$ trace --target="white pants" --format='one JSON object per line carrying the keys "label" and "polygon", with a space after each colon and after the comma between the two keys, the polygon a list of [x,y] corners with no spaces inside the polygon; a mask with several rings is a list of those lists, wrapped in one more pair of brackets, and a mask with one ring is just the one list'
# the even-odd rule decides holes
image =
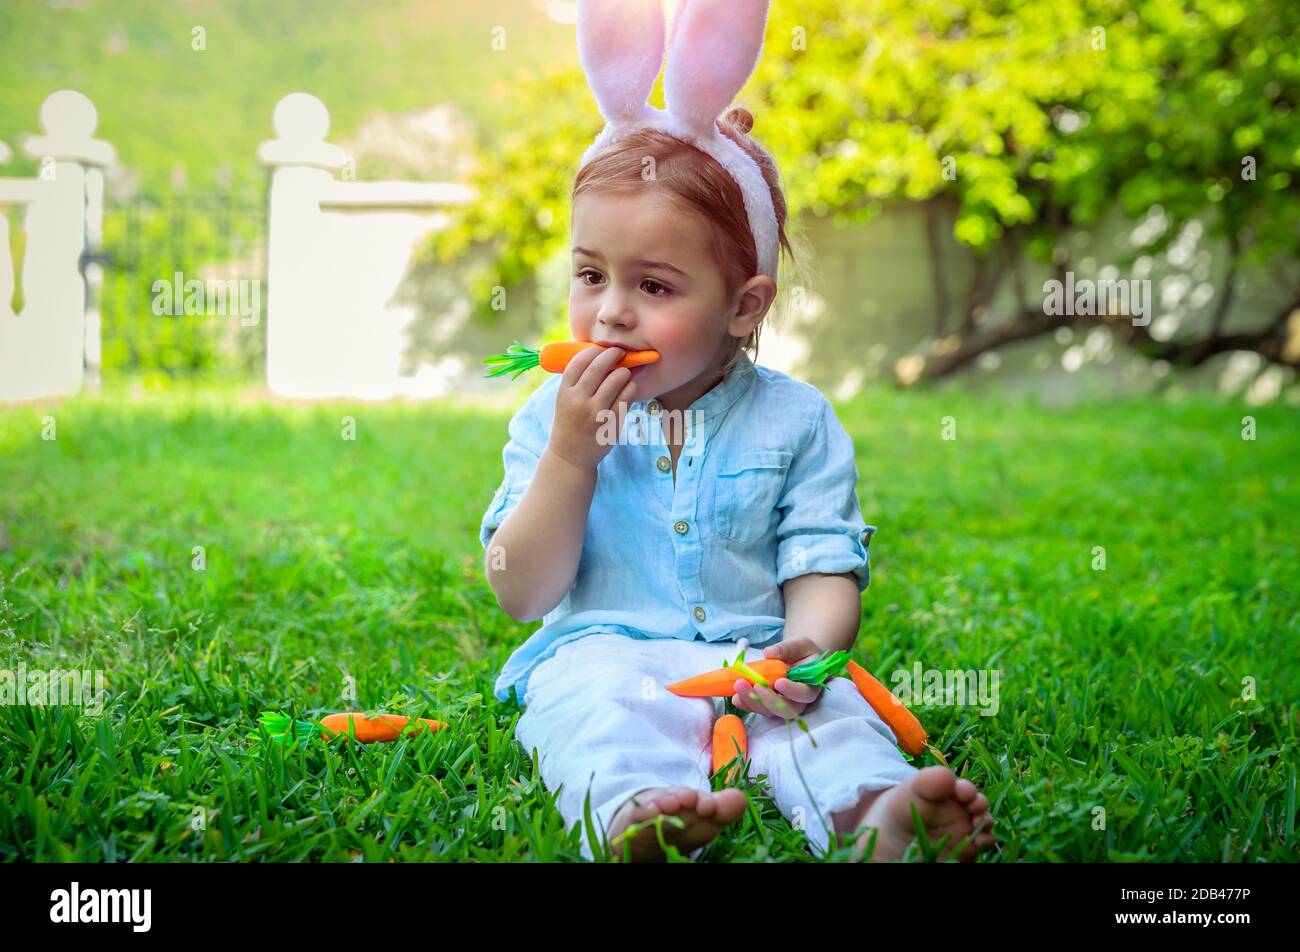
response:
{"label": "white pants", "polygon": [[[549,791],[559,791],[557,806],[568,828],[580,825],[583,855],[593,857],[583,818],[583,805],[589,792],[592,823],[606,834],[614,813],[632,794],[649,787],[680,786],[709,791],[714,703],[711,699],[680,698],[664,690],[666,685],[719,667],[739,653],[736,642],[690,642],[678,639],[637,640],[618,634],[597,634],[566,644],[532,672],[524,701],[526,708],[516,727],[516,737],[530,755],[536,748],[540,772]],[[751,778],[766,774],[768,789],[782,815],[806,834],[818,855],[828,849],[831,815],[856,805],[864,793],[894,786],[917,771],[897,749],[895,736],[846,677],[831,679],[817,700],[802,715],[810,730],[807,734],[792,721],[754,714],[745,717]],[[748,661],[763,656],[760,649],[746,653]],[[807,784],[807,791],[794,768],[795,758]]]}

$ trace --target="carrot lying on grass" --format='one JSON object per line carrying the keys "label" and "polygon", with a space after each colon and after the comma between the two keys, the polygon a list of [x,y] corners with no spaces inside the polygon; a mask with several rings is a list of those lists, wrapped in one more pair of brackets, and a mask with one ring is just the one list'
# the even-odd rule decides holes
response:
{"label": "carrot lying on grass", "polygon": [[399,715],[381,714],[371,720],[358,713],[346,712],[327,715],[318,722],[295,720],[281,713],[266,711],[259,718],[259,723],[265,727],[273,739],[281,743],[318,735],[326,741],[338,736],[353,737],[361,743],[396,741],[404,732],[415,733],[438,730],[448,725],[443,722],[424,718],[412,719]]}
{"label": "carrot lying on grass", "polygon": [[928,747],[926,731],[917,718],[882,684],[856,662],[848,661],[846,670],[861,694],[891,729],[904,749],[910,754],[918,757]]}
{"label": "carrot lying on grass", "polygon": [[[485,365],[496,367],[483,375],[490,378],[512,372],[512,379],[537,366],[551,373],[562,373],[574,356],[594,346],[603,350],[608,348],[589,341],[568,341],[549,343],[538,349],[527,348],[515,341],[504,353],[493,355],[484,360]],[[633,368],[658,361],[660,357],[659,352],[652,350],[627,351],[615,367]]]}
{"label": "carrot lying on grass", "polygon": [[[737,715],[728,713],[718,718],[714,725],[712,737],[712,772],[716,773],[729,763],[739,756],[742,760],[747,756],[747,737],[743,721]],[[738,763],[728,773],[725,782],[729,784],[734,782],[741,768]]]}

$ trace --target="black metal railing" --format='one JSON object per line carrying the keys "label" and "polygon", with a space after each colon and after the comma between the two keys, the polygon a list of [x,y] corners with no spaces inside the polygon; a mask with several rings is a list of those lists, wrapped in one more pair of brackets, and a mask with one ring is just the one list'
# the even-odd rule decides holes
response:
{"label": "black metal railing", "polygon": [[262,375],[265,366],[266,244],[266,194],[186,191],[153,195],[141,193],[121,201],[106,200],[102,246],[86,259],[102,266],[98,300],[101,319],[101,365],[104,376],[119,371],[164,373],[169,376],[224,375]]}

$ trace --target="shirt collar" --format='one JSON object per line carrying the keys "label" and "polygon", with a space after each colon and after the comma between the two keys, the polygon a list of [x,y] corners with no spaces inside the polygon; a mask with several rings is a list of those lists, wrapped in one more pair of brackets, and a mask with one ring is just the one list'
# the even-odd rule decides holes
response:
{"label": "shirt collar", "polygon": [[[698,398],[684,411],[694,417],[698,412],[704,421],[711,422],[726,413],[731,407],[750,387],[756,375],[755,367],[747,352],[742,349],[737,354],[736,363],[723,381]],[[648,406],[650,401],[637,401],[632,405],[643,409]]]}

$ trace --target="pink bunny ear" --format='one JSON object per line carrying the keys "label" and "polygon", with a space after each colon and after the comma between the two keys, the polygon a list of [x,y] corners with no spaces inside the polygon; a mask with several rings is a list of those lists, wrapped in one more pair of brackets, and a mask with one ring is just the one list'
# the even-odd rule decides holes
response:
{"label": "pink bunny ear", "polygon": [[712,134],[717,117],[728,107],[754,70],[761,52],[770,0],[681,0],[673,25],[664,84],[667,111],[680,123],[699,133]]}
{"label": "pink bunny ear", "polygon": [[659,0],[578,0],[576,14],[577,38],[580,60],[603,117],[609,122],[632,119],[643,115],[647,99],[662,65],[665,45],[663,12]]}

